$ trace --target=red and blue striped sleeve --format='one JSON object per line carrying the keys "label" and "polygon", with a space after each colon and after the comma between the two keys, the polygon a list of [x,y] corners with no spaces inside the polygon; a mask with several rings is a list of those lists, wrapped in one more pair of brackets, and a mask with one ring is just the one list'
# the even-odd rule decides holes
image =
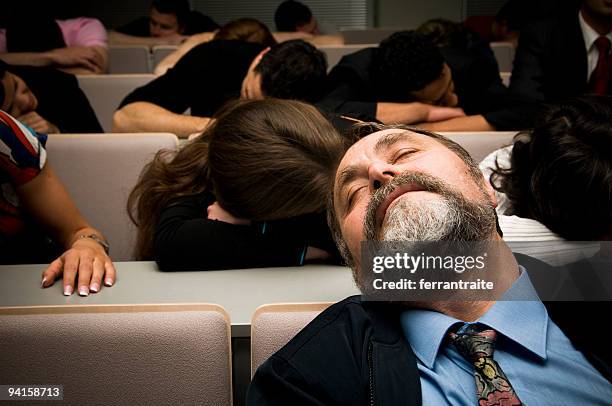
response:
{"label": "red and blue striped sleeve", "polygon": [[44,148],[44,144],[46,140],[46,136],[38,134],[5,112],[0,109],[0,167],[4,176],[8,176],[8,180],[13,184],[17,186],[25,184],[35,178],[40,172],[44,166],[46,161],[46,152]]}

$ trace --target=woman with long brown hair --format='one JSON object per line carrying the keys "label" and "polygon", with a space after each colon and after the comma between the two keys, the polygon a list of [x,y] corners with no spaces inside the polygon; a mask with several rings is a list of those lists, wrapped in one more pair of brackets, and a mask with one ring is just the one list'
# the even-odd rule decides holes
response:
{"label": "woman with long brown hair", "polygon": [[314,107],[297,101],[267,99],[256,101],[240,101],[224,109],[206,131],[177,152],[160,151],[145,168],[128,201],[130,216],[139,229],[136,252],[138,259],[155,259],[163,270],[190,270],[301,265],[305,260],[338,258],[325,219],[325,205],[329,182],[334,176],[333,164],[343,152],[345,141]]}

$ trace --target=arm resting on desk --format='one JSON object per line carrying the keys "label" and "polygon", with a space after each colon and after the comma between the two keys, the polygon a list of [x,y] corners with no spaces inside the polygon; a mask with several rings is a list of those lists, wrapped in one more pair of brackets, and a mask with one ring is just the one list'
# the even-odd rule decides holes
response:
{"label": "arm resting on desk", "polygon": [[51,286],[56,279],[63,276],[64,292],[70,295],[74,290],[74,284],[78,273],[78,282],[77,286],[80,292],[87,294],[91,291],[99,291],[102,284],[102,278],[108,287],[115,283],[115,270],[111,260],[100,243],[90,238],[81,237],[95,235],[101,240],[105,239],[98,230],[91,227],[82,216],[70,198],[65,188],[47,163],[38,175],[32,180],[24,185],[17,188],[17,192],[27,212],[67,250],[46,269],[43,274],[43,287]]}
{"label": "arm resting on desk", "polygon": [[180,114],[174,113],[164,108],[149,102],[134,102],[124,106],[116,112],[113,117],[113,132],[170,132],[176,134],[177,136],[185,138],[194,133],[202,133],[210,121],[209,118],[184,115]]}

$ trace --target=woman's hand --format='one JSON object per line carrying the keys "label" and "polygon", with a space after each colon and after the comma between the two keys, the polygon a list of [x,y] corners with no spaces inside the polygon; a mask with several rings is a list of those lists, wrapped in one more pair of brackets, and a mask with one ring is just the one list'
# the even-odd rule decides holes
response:
{"label": "woman's hand", "polygon": [[207,207],[207,218],[210,220],[216,220],[232,224],[239,225],[250,225],[251,221],[246,219],[239,218],[234,216],[221,207],[218,202],[215,201],[214,203]]}
{"label": "woman's hand", "polygon": [[82,296],[88,296],[90,292],[99,293],[102,283],[104,279],[104,285],[110,287],[115,283],[116,277],[116,271],[111,260],[105,251],[101,244],[90,238],[76,238],[71,248],[50,264],[48,268],[43,272],[42,278],[42,288],[50,287],[56,279],[63,276],[63,288],[64,295],[69,296],[75,291],[75,281],[77,281],[78,293]]}

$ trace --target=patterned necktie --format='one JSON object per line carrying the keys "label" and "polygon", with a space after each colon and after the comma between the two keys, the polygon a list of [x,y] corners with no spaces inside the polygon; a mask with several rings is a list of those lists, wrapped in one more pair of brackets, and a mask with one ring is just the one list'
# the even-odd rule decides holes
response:
{"label": "patterned necktie", "polygon": [[606,36],[599,36],[594,44],[597,49],[599,54],[596,66],[590,78],[589,86],[591,91],[596,94],[601,95],[606,94],[610,80],[612,68],[612,55],[610,54],[611,42]]}
{"label": "patterned necktie", "polygon": [[462,356],[468,360],[474,367],[474,374],[479,406],[509,406],[522,405],[512,386],[501,368],[493,358],[496,335],[496,331],[489,329],[480,331],[477,325],[468,325],[463,331],[456,333],[450,332],[449,335],[452,341]]}

